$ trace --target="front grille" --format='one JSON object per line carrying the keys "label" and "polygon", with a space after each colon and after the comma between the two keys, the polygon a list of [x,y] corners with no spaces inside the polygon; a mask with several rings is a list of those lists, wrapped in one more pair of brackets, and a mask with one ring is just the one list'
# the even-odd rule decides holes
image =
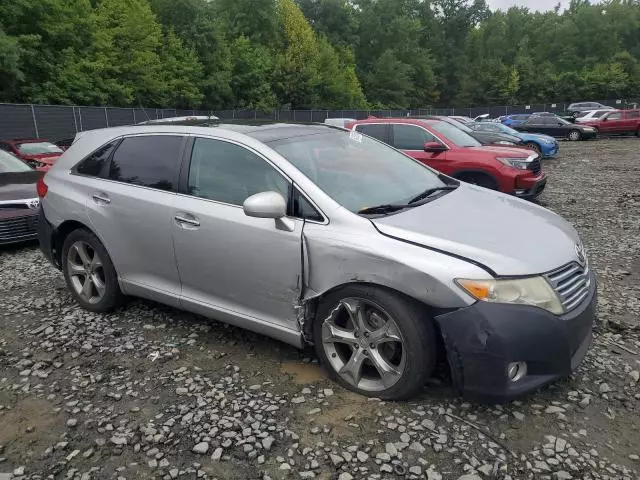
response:
{"label": "front grille", "polygon": [[566,312],[571,310],[578,306],[588,295],[591,282],[589,272],[588,265],[582,266],[575,262],[572,262],[564,266],[547,274],[546,277],[555,291],[558,295],[564,307]]}
{"label": "front grille", "polygon": [[541,163],[539,158],[535,158],[534,160],[529,163],[528,168],[530,170],[535,174],[539,174],[541,170]]}
{"label": "front grille", "polygon": [[36,235],[37,231],[38,217],[37,215],[30,215],[21,217],[4,219],[0,219],[0,242],[15,240],[32,237]]}

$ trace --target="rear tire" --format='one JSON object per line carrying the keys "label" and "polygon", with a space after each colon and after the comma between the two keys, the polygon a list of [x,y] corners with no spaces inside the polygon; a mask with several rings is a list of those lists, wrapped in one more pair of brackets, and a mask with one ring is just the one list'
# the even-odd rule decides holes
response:
{"label": "rear tire", "polygon": [[580,131],[578,130],[571,130],[568,135],[568,139],[571,141],[579,141],[582,139],[582,135]]}
{"label": "rear tire", "polygon": [[524,148],[525,147],[536,152],[539,155],[541,155],[541,149],[539,145],[533,142],[527,142],[524,144]]}
{"label": "rear tire", "polygon": [[88,310],[99,313],[111,311],[121,304],[124,298],[119,286],[117,274],[109,255],[105,248],[97,237],[92,233],[83,229],[78,229],[71,232],[65,239],[62,249],[62,269],[67,286],[75,299],[82,307]]}
{"label": "rear tire", "polygon": [[421,390],[434,369],[437,349],[433,322],[416,302],[390,290],[381,287],[364,285],[348,285],[329,294],[321,300],[318,306],[313,332],[316,354],[332,379],[342,386],[359,394],[389,400],[402,400],[413,396]]}

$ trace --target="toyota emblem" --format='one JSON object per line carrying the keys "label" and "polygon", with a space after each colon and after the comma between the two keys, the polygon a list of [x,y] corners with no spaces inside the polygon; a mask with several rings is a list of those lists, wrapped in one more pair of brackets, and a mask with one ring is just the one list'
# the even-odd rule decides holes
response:
{"label": "toyota emblem", "polygon": [[40,203],[39,199],[31,199],[27,201],[26,204],[29,209],[38,209],[40,204]]}
{"label": "toyota emblem", "polygon": [[581,265],[585,265],[586,261],[586,258],[583,245],[579,243],[575,245],[575,248],[578,260]]}

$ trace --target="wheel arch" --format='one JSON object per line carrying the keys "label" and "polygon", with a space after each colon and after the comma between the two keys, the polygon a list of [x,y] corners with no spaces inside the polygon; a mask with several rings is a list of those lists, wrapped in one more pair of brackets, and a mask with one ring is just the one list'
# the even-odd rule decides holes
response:
{"label": "wheel arch", "polygon": [[464,177],[469,176],[477,175],[478,176],[484,176],[490,179],[495,184],[498,189],[500,188],[501,184],[499,180],[496,176],[489,172],[485,170],[477,169],[460,169],[451,174],[450,176],[459,180],[462,180]]}
{"label": "wheel arch", "polygon": [[54,231],[52,237],[53,257],[58,267],[60,267],[62,263],[62,248],[68,235],[79,229],[87,230],[94,235],[96,235],[92,229],[82,222],[75,220],[66,220],[57,227]]}

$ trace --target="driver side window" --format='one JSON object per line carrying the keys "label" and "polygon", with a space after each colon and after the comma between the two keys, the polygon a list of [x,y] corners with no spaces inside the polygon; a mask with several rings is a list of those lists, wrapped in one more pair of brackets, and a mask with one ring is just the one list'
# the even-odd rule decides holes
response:
{"label": "driver side window", "polygon": [[418,126],[406,124],[392,124],[393,134],[393,146],[398,149],[405,150],[424,150],[424,144],[427,142],[436,142],[441,143],[433,135]]}
{"label": "driver side window", "polygon": [[247,198],[257,193],[268,191],[274,191],[279,193],[287,200],[289,195],[290,182],[284,177],[272,166],[256,154],[241,146],[225,141],[201,138],[197,138],[194,143],[189,170],[188,183],[188,194],[198,197],[234,205],[241,206]]}

